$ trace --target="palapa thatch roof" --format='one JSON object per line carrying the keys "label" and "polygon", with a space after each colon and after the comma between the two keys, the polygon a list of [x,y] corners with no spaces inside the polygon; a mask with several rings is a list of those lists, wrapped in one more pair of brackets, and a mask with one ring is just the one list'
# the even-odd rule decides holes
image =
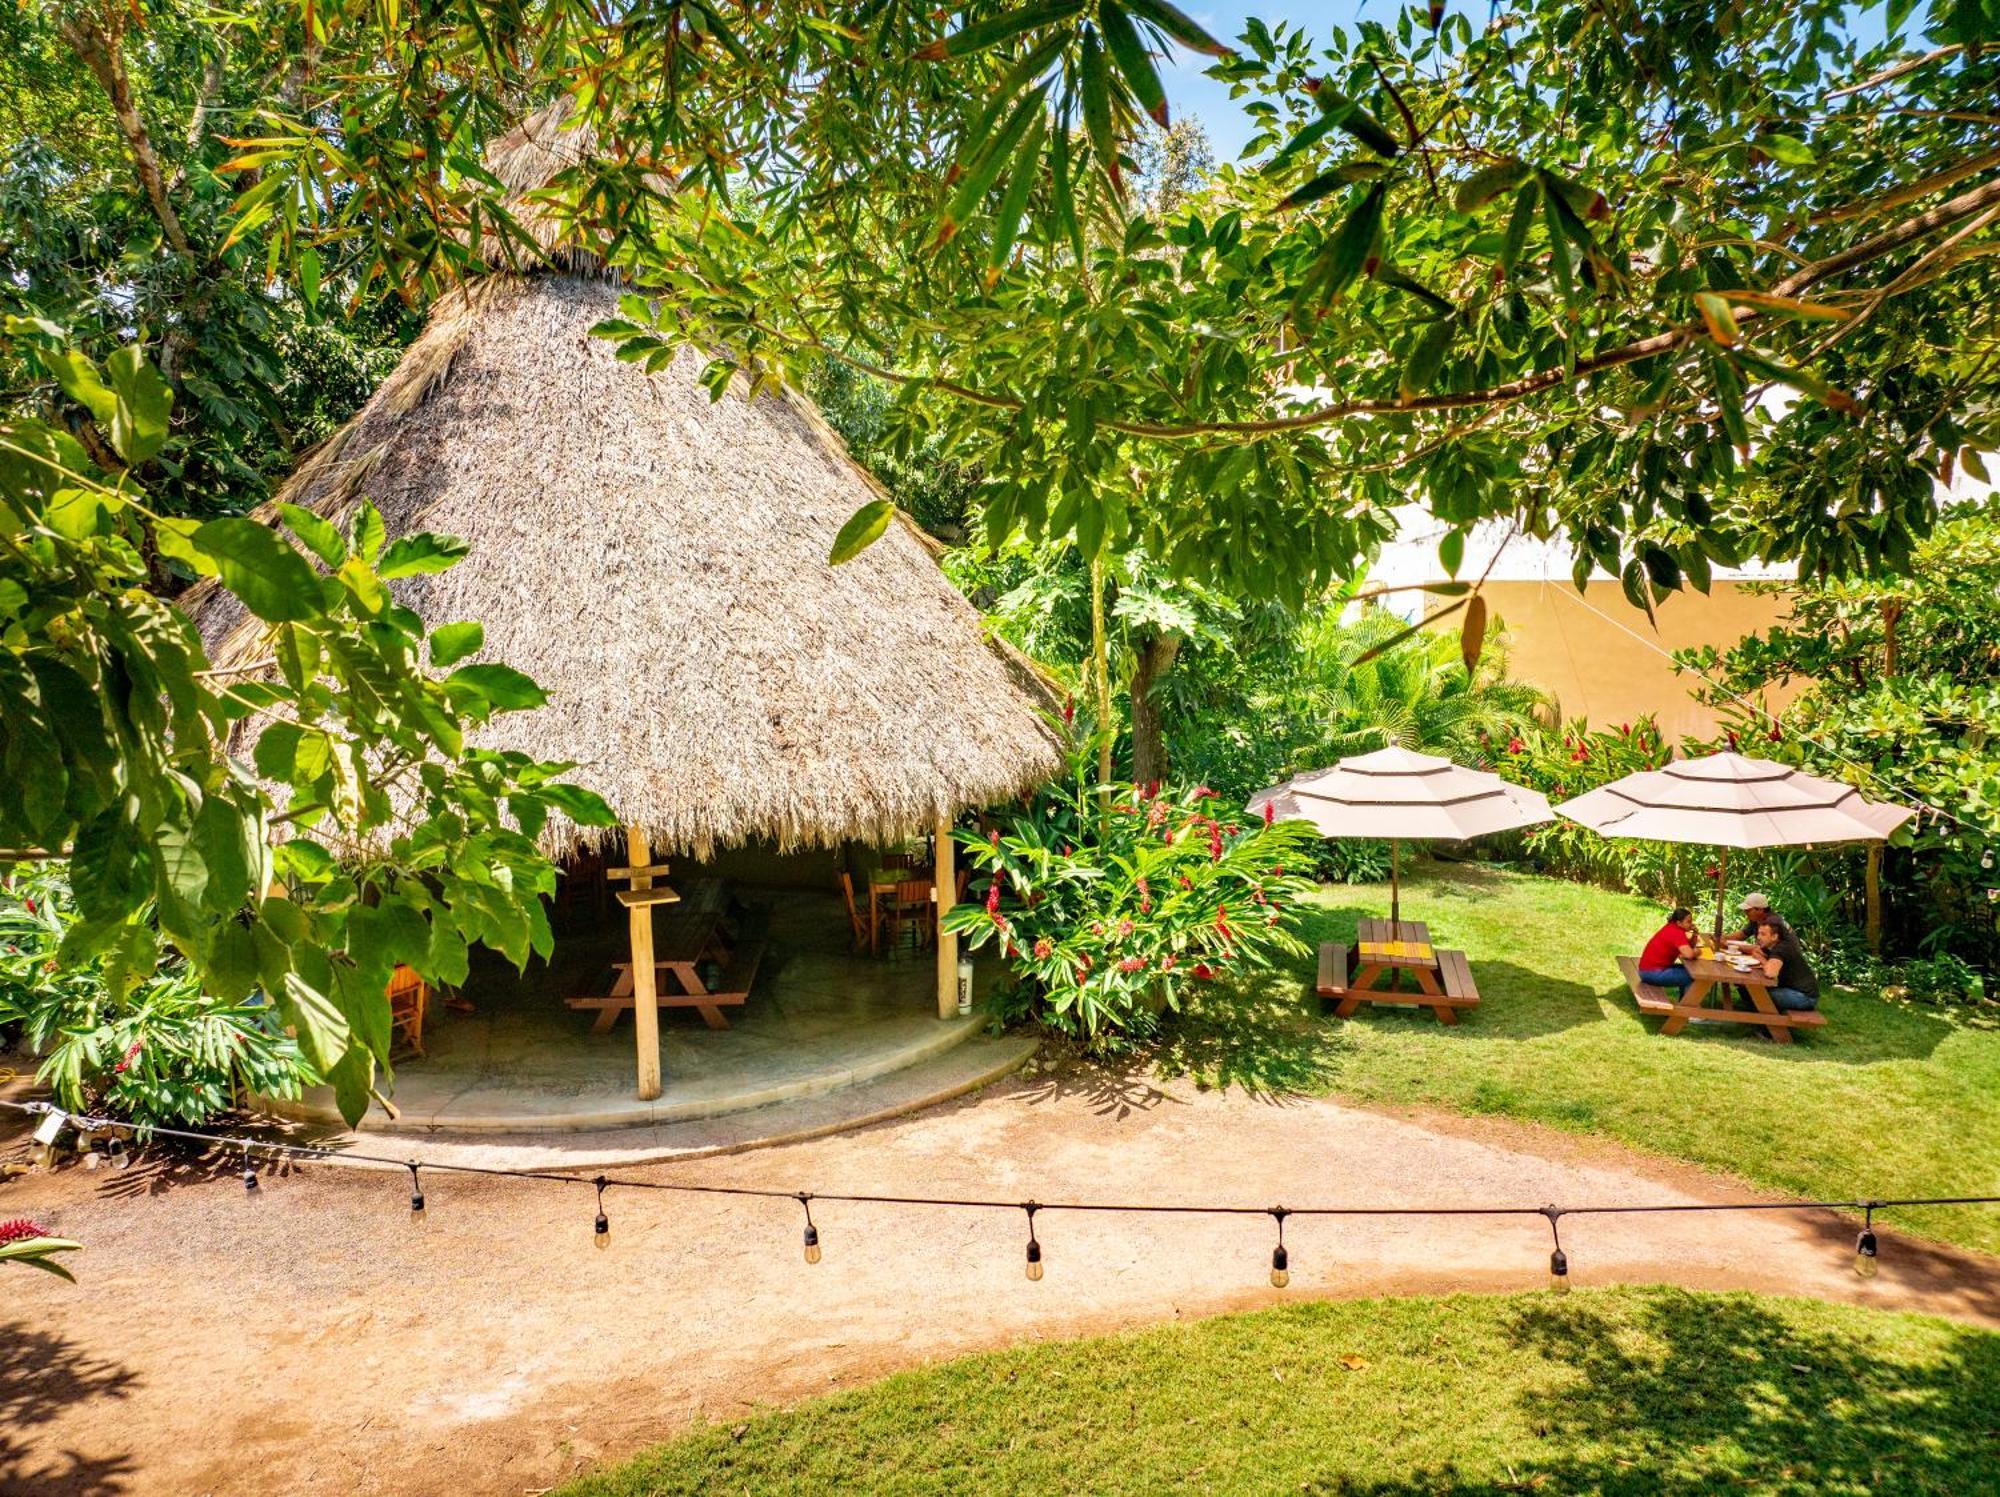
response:
{"label": "palapa thatch roof", "polygon": [[[393,582],[391,592],[432,626],[472,618],[486,626],[484,655],[527,671],[551,696],[544,708],[505,716],[486,733],[488,743],[580,765],[569,777],[599,792],[658,849],[696,856],[758,838],[786,847],[902,839],[962,810],[1018,794],[1050,777],[1062,759],[1045,692],[1023,663],[985,635],[976,611],[942,574],[927,537],[901,522],[858,557],[836,568],[826,558],[839,526],[879,492],[804,398],[790,391],[711,398],[696,380],[705,358],[687,347],[655,375],[622,361],[590,327],[617,312],[618,285],[581,254],[531,275],[497,271],[441,297],[420,336],[358,415],[303,464],[279,495],[342,525],[365,496],[381,510],[390,538],[422,528],[466,538],[471,554],[450,572]],[[579,144],[546,113],[494,147],[492,162],[518,197],[573,160]],[[205,585],[187,599],[217,665],[239,665],[265,655],[264,628],[228,595]],[[544,837],[552,852],[620,835],[558,821]],[[547,216],[516,208],[544,246],[561,252]]]}

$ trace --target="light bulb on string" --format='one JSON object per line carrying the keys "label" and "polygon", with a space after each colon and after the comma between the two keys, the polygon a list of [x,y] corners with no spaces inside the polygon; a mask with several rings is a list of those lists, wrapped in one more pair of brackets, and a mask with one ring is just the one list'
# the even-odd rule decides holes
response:
{"label": "light bulb on string", "polygon": [[426,1203],[419,1174],[419,1163],[412,1159],[408,1164],[411,1177],[411,1188],[410,1205],[413,1225],[422,1225],[426,1220]]}
{"label": "light bulb on string", "polygon": [[107,1155],[114,1168],[120,1170],[128,1169],[132,1161],[130,1152],[121,1137],[114,1135],[107,1142]]}
{"label": "light bulb on string", "polygon": [[1872,1213],[1874,1208],[1871,1204],[1865,1207],[1866,1214],[1863,1228],[1857,1238],[1854,1266],[1856,1274],[1865,1279],[1873,1279],[1878,1273],[1878,1241],[1872,1225]]}
{"label": "light bulb on string", "polygon": [[1553,1245],[1549,1269],[1551,1290],[1560,1294],[1566,1294],[1570,1289],[1568,1260],[1560,1242],[1559,1219],[1564,1213],[1561,1208],[1550,1205],[1540,1209],[1551,1227]]}
{"label": "light bulb on string", "polygon": [[1034,1223],[1035,1212],[1039,1209],[1037,1203],[1024,1203],[1023,1207],[1028,1219],[1029,1235],[1025,1251],[1025,1274],[1029,1281],[1041,1281],[1044,1272],[1041,1246],[1035,1234]]}
{"label": "light bulb on string", "polygon": [[805,1214],[805,1222],[803,1234],[804,1261],[810,1265],[819,1263],[822,1256],[819,1237],[816,1226],[811,1216],[810,1205],[811,1196],[809,1192],[799,1192],[797,1197],[801,1204]]}
{"label": "light bulb on string", "polygon": [[594,1223],[594,1245],[600,1250],[608,1249],[610,1227],[603,1203],[604,1193],[609,1182],[605,1176],[600,1175],[593,1181],[597,1194],[597,1207]]}
{"label": "light bulb on string", "polygon": [[1278,1239],[1272,1254],[1269,1281],[1274,1288],[1286,1288],[1290,1279],[1288,1252],[1283,1239],[1285,1220],[1289,1213],[1285,1207],[1277,1206],[1269,1209],[1277,1227]]}
{"label": "light bulb on string", "polygon": [[246,1147],[244,1151],[244,1165],[241,1177],[246,1194],[254,1198],[259,1194],[259,1180],[249,1151]]}

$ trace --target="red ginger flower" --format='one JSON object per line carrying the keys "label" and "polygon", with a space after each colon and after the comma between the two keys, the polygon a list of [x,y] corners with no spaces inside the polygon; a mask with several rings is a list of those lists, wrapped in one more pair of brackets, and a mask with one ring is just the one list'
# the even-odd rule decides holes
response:
{"label": "red ginger flower", "polygon": [[1128,918],[1122,918],[1118,924],[1117,933],[1120,939],[1130,938],[1134,930],[1134,923]]}
{"label": "red ginger flower", "polygon": [[1273,805],[1270,801],[1266,801],[1262,808],[1262,818],[1266,827],[1272,826],[1274,822],[1274,810]]}
{"label": "red ginger flower", "polygon": [[28,1218],[23,1217],[0,1222],[0,1247],[15,1242],[50,1236],[47,1228]]}
{"label": "red ginger flower", "polygon": [[1047,936],[1037,940],[1034,947],[1034,957],[1039,960],[1045,960],[1052,954],[1053,946],[1052,941]]}
{"label": "red ginger flower", "polygon": [[131,1065],[141,1052],[143,1046],[142,1041],[135,1040],[129,1047],[121,1060],[114,1068],[114,1074],[122,1074],[128,1070]]}
{"label": "red ginger flower", "polygon": [[1196,786],[1192,797],[1197,800],[1217,797],[1217,792],[1204,784]]}
{"label": "red ginger flower", "polygon": [[1524,752],[1525,746],[1522,739],[1517,736],[1509,739],[1507,747],[1510,754],[1518,755]]}
{"label": "red ginger flower", "polygon": [[1134,972],[1144,969],[1147,964],[1143,958],[1133,956],[1122,959],[1118,964],[1121,971],[1128,972]]}
{"label": "red ginger flower", "polygon": [[1192,970],[1195,977],[1202,980],[1211,980],[1214,975],[1211,969],[1204,963],[1199,963]]}
{"label": "red ginger flower", "polygon": [[1000,885],[997,876],[989,887],[985,903],[986,910],[989,914],[997,917],[1000,903]]}
{"label": "red ginger flower", "polygon": [[1063,709],[1063,718],[1066,726],[1073,724],[1075,715],[1075,703],[1073,695],[1066,697]]}

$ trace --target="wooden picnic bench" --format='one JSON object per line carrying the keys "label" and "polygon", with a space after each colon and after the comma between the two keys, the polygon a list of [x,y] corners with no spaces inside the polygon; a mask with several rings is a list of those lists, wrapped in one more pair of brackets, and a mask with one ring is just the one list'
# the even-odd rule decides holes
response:
{"label": "wooden picnic bench", "polygon": [[[656,1002],[659,1008],[695,1008],[710,1029],[728,1029],[722,1007],[744,1005],[762,955],[762,943],[740,943],[727,927],[721,901],[694,906],[667,906],[655,919]],[[597,1012],[592,1034],[609,1033],[621,1015],[635,1007],[635,984],[630,960],[611,963],[612,983],[607,993],[573,996],[564,1001],[573,1009]],[[711,988],[702,978],[699,967],[705,960],[721,970],[720,980]]]}
{"label": "wooden picnic bench", "polygon": [[[1464,952],[1434,948],[1423,922],[1358,921],[1355,946],[1324,943],[1319,950],[1317,991],[1321,998],[1336,1001],[1335,1017],[1351,1018],[1363,1002],[1404,1007],[1429,1007],[1442,1024],[1457,1025],[1459,1010],[1475,1007],[1481,1000]],[[1410,994],[1397,986],[1400,973],[1410,972],[1419,992]]]}
{"label": "wooden picnic bench", "polygon": [[[1824,1026],[1826,1017],[1817,1010],[1787,1011],[1778,1009],[1769,992],[1774,983],[1758,969],[1746,973],[1718,960],[1694,960],[1685,964],[1695,980],[1684,995],[1676,996],[1671,990],[1641,981],[1637,958],[1623,955],[1616,960],[1641,1012],[1665,1017],[1660,1034],[1679,1034],[1690,1021],[1741,1023],[1762,1027],[1773,1041],[1783,1044],[1793,1043],[1792,1029]],[[1730,1000],[1733,989],[1748,994],[1752,1005],[1749,1009],[1735,1007]]]}

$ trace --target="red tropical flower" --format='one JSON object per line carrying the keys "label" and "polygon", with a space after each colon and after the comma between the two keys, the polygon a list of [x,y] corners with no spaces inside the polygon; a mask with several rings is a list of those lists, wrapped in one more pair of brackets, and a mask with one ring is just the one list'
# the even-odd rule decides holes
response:
{"label": "red tropical flower", "polygon": [[1266,801],[1262,809],[1262,816],[1265,826],[1270,828],[1274,823],[1274,808],[1272,802]]}
{"label": "red tropical flower", "polygon": [[48,1229],[33,1220],[23,1217],[0,1222],[0,1245],[49,1236]]}
{"label": "red tropical flower", "polygon": [[1199,963],[1191,971],[1196,978],[1203,980],[1211,980],[1215,974],[1205,963]]}
{"label": "red tropical flower", "polygon": [[1508,752],[1514,755],[1518,755],[1524,752],[1525,746],[1523,740],[1517,736],[1510,738],[1507,746]]}
{"label": "red tropical flower", "polygon": [[1045,960],[1052,954],[1053,944],[1049,937],[1041,937],[1034,945],[1034,957],[1039,960]]}

